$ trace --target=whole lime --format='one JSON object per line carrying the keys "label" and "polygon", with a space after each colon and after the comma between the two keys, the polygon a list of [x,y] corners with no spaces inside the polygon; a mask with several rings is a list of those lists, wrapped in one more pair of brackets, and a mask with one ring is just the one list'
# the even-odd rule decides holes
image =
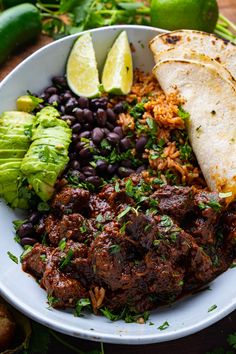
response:
{"label": "whole lime", "polygon": [[218,18],[219,12],[218,6],[216,0],[151,0],[151,26],[157,27],[169,30],[186,29],[200,30],[208,32],[213,32]]}

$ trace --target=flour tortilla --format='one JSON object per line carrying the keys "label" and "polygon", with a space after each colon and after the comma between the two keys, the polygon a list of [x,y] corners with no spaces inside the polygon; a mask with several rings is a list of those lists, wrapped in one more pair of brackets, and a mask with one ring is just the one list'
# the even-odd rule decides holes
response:
{"label": "flour tortilla", "polygon": [[192,61],[204,64],[208,66],[210,66],[216,69],[222,77],[231,82],[231,84],[235,85],[236,87],[236,82],[230,72],[222,65],[214,59],[213,59],[206,55],[192,50],[187,50],[180,47],[175,47],[164,51],[158,52],[154,55],[155,63],[157,64],[162,61],[164,60],[171,59],[185,60]]}
{"label": "flour tortilla", "polygon": [[204,32],[188,30],[180,30],[156,36],[150,43],[150,48],[155,55],[159,52],[167,50],[171,48],[180,48],[183,50],[192,50],[206,55],[214,59],[226,67],[234,78],[236,80],[236,45],[219,38],[212,34],[209,34]]}
{"label": "flour tortilla", "polygon": [[169,93],[178,90],[179,94],[185,99],[184,109],[191,114],[188,124],[188,131],[191,144],[209,188],[213,191],[224,192],[232,192],[232,198],[236,197],[236,88],[227,80],[225,80],[215,68],[201,63],[184,60],[173,59],[171,60],[164,60],[160,62],[154,67],[153,71],[165,93]]}

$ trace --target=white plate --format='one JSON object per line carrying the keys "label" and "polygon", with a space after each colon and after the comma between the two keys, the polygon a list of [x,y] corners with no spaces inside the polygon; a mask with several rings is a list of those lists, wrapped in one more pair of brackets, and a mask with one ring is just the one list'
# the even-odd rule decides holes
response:
{"label": "white plate", "polygon": [[[234,284],[236,277],[236,269],[231,269],[219,277],[210,285],[211,291],[205,291],[183,299],[171,307],[164,307],[152,312],[150,318],[154,325],[149,325],[149,320],[146,325],[134,324],[127,324],[121,321],[112,323],[108,319],[92,315],[84,317],[74,317],[70,312],[48,309],[45,291],[41,289],[34,279],[21,270],[21,265],[13,263],[7,255],[8,250],[18,257],[23,250],[14,240],[14,233],[11,220],[18,219],[20,215],[10,209],[1,200],[0,205],[0,235],[1,239],[0,246],[0,293],[13,305],[28,316],[37,321],[60,332],[85,339],[115,343],[134,344],[142,344],[159,342],[171,340],[191,334],[209,326],[236,309],[236,288]],[[49,84],[52,77],[64,73],[66,60],[70,49],[77,35],[73,35],[53,43],[41,49],[27,59],[14,70],[0,85],[0,112],[14,108],[16,97],[28,91],[39,93]],[[138,26],[114,26],[90,31],[94,42],[99,68],[104,61],[108,49],[119,32],[124,29],[128,32],[129,39],[135,47],[134,58],[134,66],[149,72],[153,66],[153,59],[148,47],[149,40],[162,31],[154,28]],[[158,330],[159,326],[166,321],[169,323],[169,327],[163,331]],[[207,310],[215,303],[218,308],[211,312]]]}

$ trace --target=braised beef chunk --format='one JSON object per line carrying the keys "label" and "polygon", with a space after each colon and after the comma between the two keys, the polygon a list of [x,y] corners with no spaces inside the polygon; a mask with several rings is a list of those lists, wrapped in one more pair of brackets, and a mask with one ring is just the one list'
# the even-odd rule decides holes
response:
{"label": "braised beef chunk", "polygon": [[79,188],[73,189],[69,187],[65,187],[57,194],[56,194],[51,203],[52,207],[56,214],[60,213],[61,214],[67,214],[80,212],[85,210],[88,206],[88,205],[90,194],[87,190],[81,189]]}
{"label": "braised beef chunk", "polygon": [[40,225],[35,227],[38,234],[44,234],[49,246],[36,244],[23,259],[23,269],[36,277],[47,291],[49,299],[53,299],[52,307],[74,307],[79,299],[89,298],[94,314],[104,307],[117,311],[128,306],[135,311],[144,311],[154,308],[163,303],[173,302],[186,292],[198,290],[228,268],[236,255],[236,206],[226,208],[225,201],[216,194],[188,187],[164,186],[155,186],[145,182],[142,177],[136,175],[107,185],[97,194],[77,188],[65,187],[54,196],[51,205],[51,212],[40,221]]}
{"label": "braised beef chunk", "polygon": [[151,198],[156,200],[158,204],[158,207],[161,213],[173,216],[176,220],[181,221],[185,216],[188,213],[192,210],[193,206],[193,190],[189,187],[184,187],[170,186],[168,185],[161,188],[154,193]]}

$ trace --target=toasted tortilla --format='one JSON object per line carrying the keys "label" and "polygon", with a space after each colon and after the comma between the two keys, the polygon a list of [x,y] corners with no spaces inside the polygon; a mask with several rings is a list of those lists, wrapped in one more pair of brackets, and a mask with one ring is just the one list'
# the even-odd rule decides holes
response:
{"label": "toasted tortilla", "polygon": [[180,47],[175,47],[164,51],[158,52],[154,55],[154,59],[156,64],[164,60],[171,59],[185,60],[198,62],[207,65],[211,66],[217,70],[220,74],[223,77],[234,85],[236,85],[236,81],[235,80],[229,71],[222,65],[214,59],[204,54],[191,50],[185,50]]}
{"label": "toasted tortilla", "polygon": [[236,45],[224,40],[219,38],[214,35],[203,32],[190,30],[180,30],[156,36],[150,43],[150,48],[155,55],[159,52],[167,50],[171,48],[180,48],[183,50],[192,50],[206,55],[214,59],[226,67],[234,78],[236,80]]}
{"label": "toasted tortilla", "polygon": [[160,61],[154,68],[153,71],[165,93],[170,93],[177,90],[181,96],[185,99],[184,109],[191,114],[187,126],[190,140],[192,147],[209,188],[213,191],[224,192],[232,192],[232,198],[236,197],[236,90],[234,85],[223,77],[214,67],[202,63],[185,60],[172,59]]}

